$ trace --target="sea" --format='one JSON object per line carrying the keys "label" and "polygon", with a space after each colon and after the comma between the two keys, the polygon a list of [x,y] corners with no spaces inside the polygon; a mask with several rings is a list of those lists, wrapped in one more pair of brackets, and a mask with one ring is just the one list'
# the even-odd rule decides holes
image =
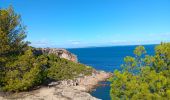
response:
{"label": "sea", "polygon": [[[114,72],[114,70],[122,70],[120,66],[124,63],[124,57],[129,56],[134,56],[133,52],[136,46],[138,45],[132,45],[128,46],[120,46],[102,47],[96,47],[80,48],[66,49],[68,50],[74,54],[77,55],[78,59],[79,62],[92,67],[98,70],[102,70],[108,72]],[[91,95],[97,98],[104,100],[111,100],[110,95],[110,82],[108,81],[106,82],[101,82],[98,84],[107,84],[109,85],[101,86],[97,87],[94,91],[91,92]],[[154,47],[157,45],[142,45],[144,46],[146,50],[148,55],[154,55]]]}

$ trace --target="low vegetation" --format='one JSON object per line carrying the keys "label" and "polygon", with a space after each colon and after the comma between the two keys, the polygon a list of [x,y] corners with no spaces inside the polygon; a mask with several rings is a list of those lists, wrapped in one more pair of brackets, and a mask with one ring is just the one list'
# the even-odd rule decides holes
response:
{"label": "low vegetation", "polygon": [[128,56],[124,58],[125,63],[122,65],[123,69],[122,71],[115,70],[114,75],[111,80],[111,88],[110,93],[112,100],[140,100],[138,99],[145,100],[169,100],[170,98],[170,43],[161,43],[161,44],[155,47],[155,55],[151,56],[147,55],[146,52],[145,48],[142,46],[138,46],[134,51],[135,57],[132,57]]}
{"label": "low vegetation", "polygon": [[92,72],[92,68],[84,65],[83,64],[79,64],[69,61],[65,59],[60,59],[62,58],[57,57],[54,55],[49,55],[48,57],[49,61],[48,62],[48,66],[50,66],[47,71],[47,76],[51,79],[57,80],[72,79],[76,77],[80,77],[79,76],[81,77],[83,74],[83,76],[86,75],[90,75]]}
{"label": "low vegetation", "polygon": [[29,42],[24,41],[25,37],[26,37],[25,26],[22,25],[20,15],[16,14],[13,9],[14,8],[10,7],[6,9],[0,9],[0,91],[13,91],[13,92],[29,90],[35,87],[35,86],[50,82],[51,80],[58,81],[58,80],[71,79],[79,76],[92,74],[91,73],[92,71],[92,67],[87,67],[84,65],[72,62],[68,60],[59,58],[53,54],[40,55],[34,54],[34,52],[35,48],[28,46]]}

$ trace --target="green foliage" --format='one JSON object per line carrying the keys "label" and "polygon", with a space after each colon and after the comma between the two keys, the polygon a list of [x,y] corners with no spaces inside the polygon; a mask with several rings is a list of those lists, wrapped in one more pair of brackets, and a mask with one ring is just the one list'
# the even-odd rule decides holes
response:
{"label": "green foliage", "polygon": [[9,56],[13,56],[17,55],[21,53],[26,46],[27,48],[27,42],[22,41],[24,40],[26,36],[25,31],[25,25],[24,27],[21,23],[21,20],[20,15],[19,15],[14,12],[12,7],[7,8],[9,9],[0,9],[0,53],[1,57],[0,61],[3,62],[10,59],[8,59]]}
{"label": "green foliage", "polygon": [[47,73],[48,78],[56,80],[72,79],[79,76],[80,74],[84,75],[88,75],[92,73],[92,68],[88,67],[87,67],[84,65],[76,63],[73,62],[65,59],[60,59],[62,58],[57,57],[54,55],[49,55],[49,64],[50,68],[48,70],[48,75]]}
{"label": "green foliage", "polygon": [[146,53],[146,51],[144,47],[143,46],[139,46],[135,48],[134,53],[135,55],[139,57]]}
{"label": "green foliage", "polygon": [[6,66],[7,63],[15,60],[18,55],[22,53],[27,46],[28,43],[23,41],[24,38],[26,37],[25,32],[25,27],[21,24],[21,20],[19,15],[14,12],[12,7],[7,8],[9,9],[0,9],[0,77],[0,88],[3,84],[2,83],[4,75],[5,75]]}
{"label": "green foliage", "polygon": [[8,62],[6,65],[5,75],[3,78],[3,88],[1,88],[5,91],[22,91],[31,89],[36,86],[47,82],[47,80],[54,80],[58,81],[59,80],[72,79],[80,75],[80,74],[84,75],[88,75],[91,74],[92,70],[92,68],[86,66],[81,64],[75,63],[71,61],[64,59],[62,59],[58,57],[53,54],[47,55],[36,55],[32,52],[34,52],[34,48],[29,47],[24,53],[23,55],[17,56],[16,60],[12,62]]}
{"label": "green foliage", "polygon": [[18,91],[27,90],[34,86],[39,84],[41,83],[43,78],[42,76],[44,69],[43,71],[43,67],[47,64],[47,58],[42,55],[37,57],[35,56],[34,55],[31,48],[27,49],[24,54],[20,56],[18,56],[18,59],[13,62],[9,62],[7,65],[7,70],[4,79],[4,85],[3,90],[10,91]]}
{"label": "green foliage", "polygon": [[123,71],[115,71],[111,81],[112,82],[111,87],[110,93],[112,100],[117,100],[121,99],[126,100],[136,100],[140,99],[151,100],[165,100],[170,99],[170,51],[170,43],[161,43],[161,44],[155,47],[155,55],[153,56],[145,55],[141,56],[146,52],[144,48],[140,46],[135,49],[134,54],[137,56],[133,57],[127,57],[123,60],[125,60],[125,64],[123,65],[124,69]]}

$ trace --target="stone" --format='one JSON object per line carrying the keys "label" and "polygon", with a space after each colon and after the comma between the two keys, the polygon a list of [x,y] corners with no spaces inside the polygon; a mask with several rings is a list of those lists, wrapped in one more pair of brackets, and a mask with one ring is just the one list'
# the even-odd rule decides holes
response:
{"label": "stone", "polygon": [[64,58],[68,60],[72,61],[76,63],[78,62],[77,56],[71,53],[65,49],[51,48],[36,48],[34,52],[36,54],[53,54],[61,58]]}

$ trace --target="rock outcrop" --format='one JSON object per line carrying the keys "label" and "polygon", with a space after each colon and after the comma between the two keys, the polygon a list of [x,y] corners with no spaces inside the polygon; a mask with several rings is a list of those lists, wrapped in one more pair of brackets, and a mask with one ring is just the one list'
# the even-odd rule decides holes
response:
{"label": "rock outcrop", "polygon": [[72,80],[71,79],[54,82],[51,82],[49,85],[49,87],[60,85],[65,86],[69,86],[67,87],[74,86],[78,86],[84,88],[81,90],[88,92],[90,92],[94,87],[98,85],[98,82],[105,81],[112,76],[112,73],[108,73],[103,71],[98,71],[94,70],[92,74],[93,75],[88,76],[84,76],[82,77],[76,78]]}
{"label": "rock outcrop", "polygon": [[57,85],[57,86],[49,88],[45,87],[43,87],[37,90],[31,91],[33,92],[28,92],[16,94],[12,96],[4,97],[6,98],[0,97],[0,100],[100,100],[96,98],[91,96],[89,93],[77,89],[79,89],[79,88],[71,86],[71,87],[59,85]]}
{"label": "rock outcrop", "polygon": [[65,58],[66,59],[77,63],[78,61],[77,56],[71,53],[65,49],[51,48],[36,48],[35,51],[36,54],[55,54],[57,56],[61,58]]}

